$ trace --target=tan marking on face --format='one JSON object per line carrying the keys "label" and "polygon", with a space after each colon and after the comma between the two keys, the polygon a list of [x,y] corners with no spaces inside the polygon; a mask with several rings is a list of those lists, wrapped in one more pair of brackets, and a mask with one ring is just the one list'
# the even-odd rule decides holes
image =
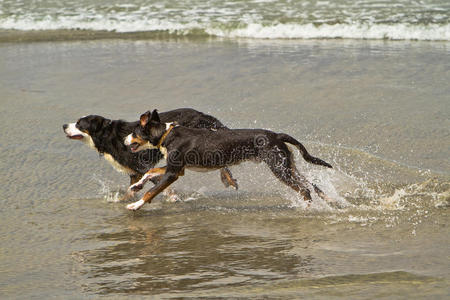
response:
{"label": "tan marking on face", "polygon": [[139,136],[133,137],[135,136],[131,136],[130,143],[131,144],[136,143],[140,145],[141,146],[147,143],[147,141],[143,139],[141,139],[143,138]]}

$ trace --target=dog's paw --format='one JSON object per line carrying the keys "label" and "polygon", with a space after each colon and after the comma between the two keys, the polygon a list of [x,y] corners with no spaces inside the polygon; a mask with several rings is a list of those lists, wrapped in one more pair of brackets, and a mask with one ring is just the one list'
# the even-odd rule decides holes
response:
{"label": "dog's paw", "polygon": [[143,188],[144,184],[140,182],[138,182],[134,184],[129,187],[129,191],[134,193],[139,191]]}
{"label": "dog's paw", "polygon": [[238,190],[238,185],[237,180],[232,178],[231,180],[233,181],[229,184],[236,190]]}
{"label": "dog's paw", "polygon": [[144,199],[143,201],[142,199],[138,201],[130,204],[125,207],[129,210],[131,210],[135,211],[139,209],[145,204]]}

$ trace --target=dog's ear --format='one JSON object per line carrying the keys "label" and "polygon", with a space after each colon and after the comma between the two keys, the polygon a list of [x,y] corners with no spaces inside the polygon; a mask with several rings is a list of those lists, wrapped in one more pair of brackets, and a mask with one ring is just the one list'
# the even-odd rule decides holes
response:
{"label": "dog's ear", "polygon": [[78,121],[81,126],[92,134],[92,133],[100,131],[104,129],[110,124],[111,120],[105,118],[101,116],[94,115],[90,115],[82,118]]}
{"label": "dog's ear", "polygon": [[161,123],[159,116],[159,115],[156,109],[154,109],[151,115],[150,121],[156,123]]}
{"label": "dog's ear", "polygon": [[147,112],[141,115],[140,118],[140,125],[143,127],[145,127],[149,120],[150,116],[150,111],[147,111]]}
{"label": "dog's ear", "polygon": [[104,128],[108,126],[111,122],[111,121],[112,120],[108,119],[105,118],[102,123],[102,127]]}

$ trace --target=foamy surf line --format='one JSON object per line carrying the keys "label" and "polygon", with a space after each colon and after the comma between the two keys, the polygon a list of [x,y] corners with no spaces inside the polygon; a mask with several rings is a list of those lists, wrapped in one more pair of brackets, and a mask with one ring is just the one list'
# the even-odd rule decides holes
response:
{"label": "foamy surf line", "polygon": [[[71,17],[60,17],[55,19],[47,18],[40,20],[8,18],[0,21],[0,29],[16,31],[18,35],[33,34],[42,34],[43,32],[58,31],[61,35],[60,39],[64,39],[65,34],[68,39],[74,39],[73,33],[80,38],[88,36],[93,39],[102,37],[127,38],[134,34],[135,38],[159,38],[204,37],[265,39],[346,39],[369,40],[407,40],[430,41],[450,41],[450,24],[434,24],[424,25],[402,24],[338,24],[332,25],[324,24],[320,25],[308,24],[287,24],[265,25],[254,23],[231,27],[226,25],[216,26],[194,22],[184,24],[158,20],[110,20],[106,19],[86,21]],[[81,35],[84,31],[86,36]]]}
{"label": "foamy surf line", "polygon": [[213,35],[227,37],[239,37],[269,39],[368,39],[409,40],[450,41],[450,25],[409,25],[405,24],[387,25],[351,25],[343,24],[329,25],[325,24],[318,26],[311,24],[302,25],[292,24],[281,24],[270,26],[265,26],[258,24],[250,24],[246,27],[229,31],[217,30],[212,29],[207,31]]}

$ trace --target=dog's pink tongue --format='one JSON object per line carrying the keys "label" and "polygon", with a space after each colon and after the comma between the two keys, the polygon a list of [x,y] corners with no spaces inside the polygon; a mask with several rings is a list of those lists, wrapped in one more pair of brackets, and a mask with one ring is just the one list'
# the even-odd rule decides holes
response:
{"label": "dog's pink tongue", "polygon": [[134,143],[130,145],[130,150],[133,152],[137,152],[137,150],[139,147],[139,145],[135,143]]}

